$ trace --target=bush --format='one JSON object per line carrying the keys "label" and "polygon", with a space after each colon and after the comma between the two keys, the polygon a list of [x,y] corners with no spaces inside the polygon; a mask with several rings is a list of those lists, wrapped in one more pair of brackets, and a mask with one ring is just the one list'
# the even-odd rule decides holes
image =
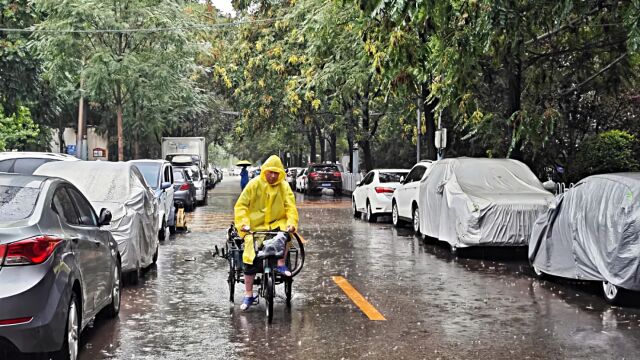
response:
{"label": "bush", "polygon": [[575,160],[571,167],[572,180],[576,182],[587,176],[605,173],[636,171],[640,169],[640,165],[637,160],[637,154],[638,142],[636,137],[624,131],[618,130],[612,130],[588,137],[579,144]]}
{"label": "bush", "polygon": [[40,131],[38,125],[35,124],[31,118],[31,114],[28,108],[21,106],[18,109],[17,113],[7,117],[4,114],[2,106],[0,106],[0,151],[11,150],[24,150],[27,146],[35,144]]}

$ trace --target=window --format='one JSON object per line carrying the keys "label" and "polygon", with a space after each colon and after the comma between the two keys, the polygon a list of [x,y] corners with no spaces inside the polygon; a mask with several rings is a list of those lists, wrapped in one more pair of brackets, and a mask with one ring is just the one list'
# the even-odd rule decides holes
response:
{"label": "window", "polygon": [[150,188],[156,190],[158,187],[159,174],[160,168],[159,170],[158,164],[152,163],[135,163],[136,167],[139,169],[146,181]]}
{"label": "window", "polygon": [[31,175],[39,167],[43,164],[52,160],[47,159],[25,158],[21,158],[15,160],[14,168],[12,172],[20,174]]}
{"label": "window", "polygon": [[185,182],[185,178],[182,171],[181,171],[178,170],[173,172],[174,182],[182,183]]}
{"label": "window", "polygon": [[415,166],[411,171],[406,177],[406,181],[404,182],[408,183],[416,181],[420,181],[426,170],[426,167],[422,166]]}
{"label": "window", "polygon": [[81,225],[90,226],[97,226],[97,221],[96,216],[91,205],[80,193],[73,189],[66,190],[69,192],[75,203],[79,214],[79,221]]}
{"label": "window", "polygon": [[166,182],[173,183],[172,178],[172,173],[171,168],[170,166],[166,166],[165,165],[164,170],[163,182]]}
{"label": "window", "polygon": [[68,224],[78,225],[79,223],[77,214],[74,205],[65,188],[61,186],[55,193],[53,199],[53,208],[59,216],[62,221]]}
{"label": "window", "polygon": [[365,177],[363,181],[363,184],[366,185],[371,184],[374,178],[375,173],[373,172],[369,172]]}
{"label": "window", "polygon": [[388,183],[399,182],[402,177],[407,175],[407,173],[401,172],[380,172],[379,175],[379,179],[380,183]]}
{"label": "window", "polygon": [[31,188],[16,186],[0,186],[0,221],[14,221],[28,218],[32,213],[36,204],[40,190],[39,188]]}
{"label": "window", "polygon": [[12,168],[15,161],[14,159],[10,159],[6,160],[0,161],[0,172],[10,172]]}
{"label": "window", "polygon": [[326,165],[315,165],[311,167],[310,166],[309,172],[339,172],[339,169],[337,165],[328,164]]}

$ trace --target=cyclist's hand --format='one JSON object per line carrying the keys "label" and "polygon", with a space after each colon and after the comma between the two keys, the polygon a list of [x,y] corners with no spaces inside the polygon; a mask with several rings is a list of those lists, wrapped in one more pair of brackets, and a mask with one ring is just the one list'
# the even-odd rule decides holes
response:
{"label": "cyclist's hand", "polygon": [[295,233],[296,231],[296,227],[292,225],[288,226],[286,230],[287,230],[287,232],[291,233]]}
{"label": "cyclist's hand", "polygon": [[250,231],[250,227],[247,225],[243,225],[241,228],[242,231],[244,232],[248,232]]}

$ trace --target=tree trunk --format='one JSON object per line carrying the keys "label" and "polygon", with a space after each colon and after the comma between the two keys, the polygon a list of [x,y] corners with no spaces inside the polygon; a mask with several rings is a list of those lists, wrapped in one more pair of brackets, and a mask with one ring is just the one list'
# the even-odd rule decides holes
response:
{"label": "tree trunk", "polygon": [[349,169],[348,169],[350,173],[353,173],[354,165],[353,163],[354,159],[353,155],[354,149],[354,143],[352,138],[350,137],[352,136],[348,136],[347,138],[349,153]]}
{"label": "tree trunk", "polygon": [[507,157],[522,161],[523,154],[521,149],[522,145],[522,140],[517,138],[518,136],[517,131],[520,126],[521,118],[520,112],[521,108],[522,76],[522,69],[521,62],[519,58],[507,59],[507,82],[508,86],[507,95],[508,96],[507,100],[508,118],[513,120],[509,123],[508,134],[508,138],[510,141]]}
{"label": "tree trunk", "polygon": [[117,128],[118,150],[118,161],[124,161],[124,156],[123,133],[123,116],[122,105],[120,104],[116,104],[117,116]]}
{"label": "tree trunk", "polygon": [[330,161],[334,163],[337,162],[337,134],[335,129],[333,129],[330,133]]}
{"label": "tree trunk", "polygon": [[307,133],[307,137],[309,142],[310,150],[310,158],[309,163],[315,163],[316,161],[317,148],[316,147],[316,139],[315,128],[310,128]]}
{"label": "tree trunk", "polygon": [[435,110],[436,105],[435,101],[429,102],[424,101],[429,97],[428,84],[421,84],[422,113],[425,119],[426,131],[425,137],[426,139],[426,159],[435,160],[437,159],[437,150],[435,146],[435,133],[437,129],[436,118],[434,110]]}
{"label": "tree trunk", "polygon": [[320,148],[320,160],[323,164],[326,160],[326,148],[325,139],[322,130],[320,126],[316,125],[316,130]]}

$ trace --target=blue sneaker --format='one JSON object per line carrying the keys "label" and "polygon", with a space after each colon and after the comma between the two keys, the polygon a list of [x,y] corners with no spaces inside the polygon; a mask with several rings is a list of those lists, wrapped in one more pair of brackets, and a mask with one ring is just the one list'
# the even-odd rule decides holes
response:
{"label": "blue sneaker", "polygon": [[240,307],[241,310],[245,311],[250,308],[249,307],[258,303],[258,296],[244,296],[243,301],[243,302]]}
{"label": "blue sneaker", "polygon": [[277,266],[276,269],[279,273],[286,277],[291,277],[292,274],[286,265],[281,265],[283,266]]}

